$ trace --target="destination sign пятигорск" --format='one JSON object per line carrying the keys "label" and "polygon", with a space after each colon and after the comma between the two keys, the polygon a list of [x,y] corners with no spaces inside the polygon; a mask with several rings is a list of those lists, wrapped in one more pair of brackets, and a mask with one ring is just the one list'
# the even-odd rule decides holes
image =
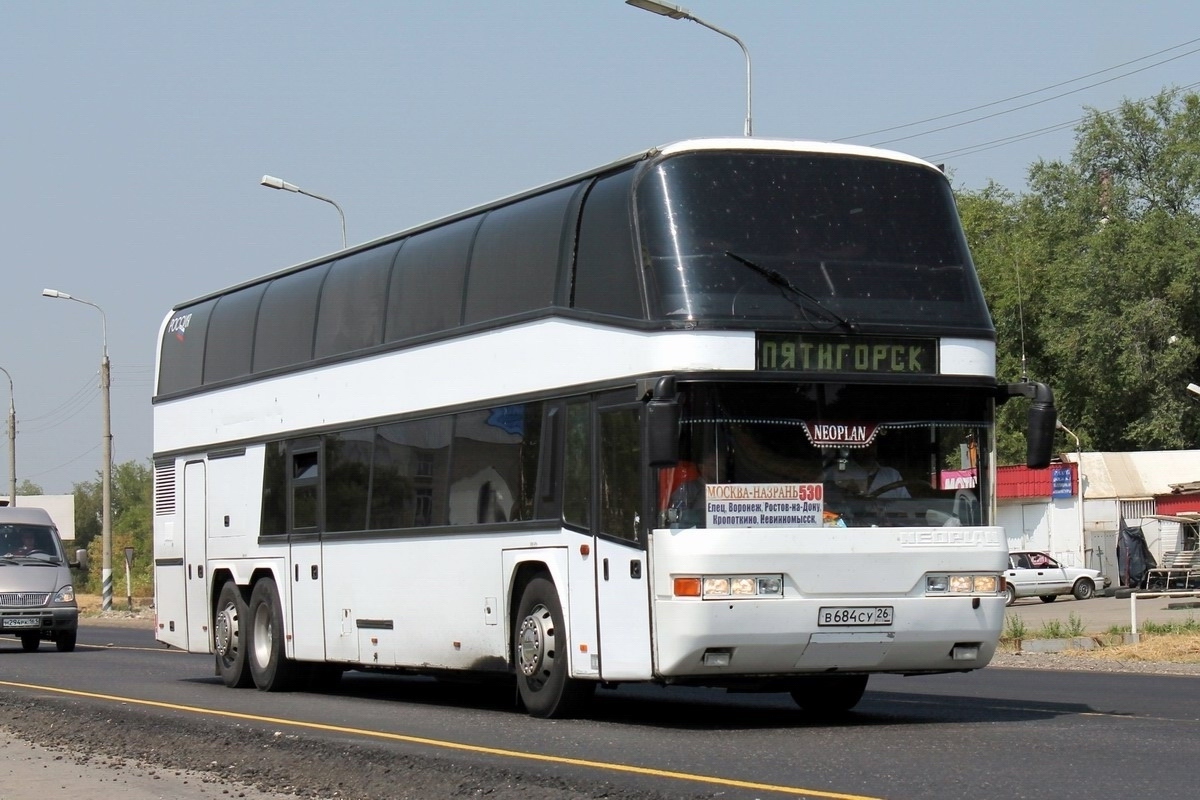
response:
{"label": "destination sign \u043f\u044f\u0442\u0438\u0433\u043e\u0440\u0441\u043a", "polygon": [[756,369],[766,371],[826,372],[891,374],[937,374],[937,340],[903,337],[859,336],[853,337],[787,333],[760,333],[756,334]]}

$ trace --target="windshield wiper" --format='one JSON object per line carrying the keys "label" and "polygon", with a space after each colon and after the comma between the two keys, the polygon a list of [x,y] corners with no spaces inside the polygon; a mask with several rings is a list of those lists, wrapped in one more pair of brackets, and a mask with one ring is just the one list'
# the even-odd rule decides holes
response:
{"label": "windshield wiper", "polygon": [[[802,307],[799,303],[795,303],[795,297],[801,298],[805,300],[823,314],[835,321],[848,332],[853,333],[857,332],[857,326],[853,323],[827,307],[820,299],[806,291],[794,285],[786,276],[774,269],[760,265],[733,252],[727,250],[724,254],[764,277],[770,283],[780,289],[789,292],[794,296],[790,298],[798,307]],[[784,292],[785,297],[789,296]]]}

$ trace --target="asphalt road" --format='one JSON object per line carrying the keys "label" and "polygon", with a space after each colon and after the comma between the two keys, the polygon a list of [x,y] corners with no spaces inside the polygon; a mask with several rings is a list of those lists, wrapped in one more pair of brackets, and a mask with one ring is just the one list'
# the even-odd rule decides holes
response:
{"label": "asphalt road", "polygon": [[[959,675],[873,678],[864,701],[848,719],[833,723],[808,720],[783,695],[731,695],[707,690],[637,686],[605,692],[587,720],[541,721],[527,718],[495,692],[473,692],[423,679],[351,673],[334,696],[228,690],[212,675],[211,658],[165,650],[153,643],[143,623],[130,627],[84,627],[76,653],[22,653],[16,640],[0,638],[0,726],[55,749],[49,763],[15,743],[0,747],[0,799],[114,795],[130,800],[158,797],[271,797],[245,790],[237,781],[308,797],[421,798],[487,796],[493,800],[605,797],[632,800],[795,797],[940,799],[985,793],[1020,798],[1061,798],[1064,787],[1091,787],[1086,793],[1141,795],[1151,785],[1157,798],[1194,798],[1194,784],[1186,772],[1163,769],[1170,753],[1194,739],[1200,707],[1196,678],[997,669]],[[1105,609],[1129,611],[1127,599],[1017,603],[1017,613],[1077,613],[1099,621]],[[83,758],[95,769],[71,784]],[[160,766],[136,767],[138,759]]]}

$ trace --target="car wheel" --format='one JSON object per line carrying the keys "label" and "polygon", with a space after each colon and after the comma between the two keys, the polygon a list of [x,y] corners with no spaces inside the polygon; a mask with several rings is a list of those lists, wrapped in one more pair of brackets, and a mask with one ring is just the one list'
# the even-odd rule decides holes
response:
{"label": "car wheel", "polygon": [[20,635],[23,652],[36,652],[39,648],[41,640],[41,633],[24,633]]}
{"label": "car wheel", "polygon": [[1042,595],[1038,598],[1044,603],[1052,603],[1057,599],[1057,595]]}
{"label": "car wheel", "polygon": [[1093,597],[1095,590],[1094,585],[1090,579],[1081,579],[1073,586],[1073,596],[1078,600],[1085,600]]}
{"label": "car wheel", "polygon": [[1015,587],[1011,583],[1006,586],[1006,606],[1010,606],[1014,604],[1017,598]]}
{"label": "car wheel", "polygon": [[54,639],[57,651],[62,652],[71,652],[75,649],[77,638],[77,630],[59,630],[55,635]]}

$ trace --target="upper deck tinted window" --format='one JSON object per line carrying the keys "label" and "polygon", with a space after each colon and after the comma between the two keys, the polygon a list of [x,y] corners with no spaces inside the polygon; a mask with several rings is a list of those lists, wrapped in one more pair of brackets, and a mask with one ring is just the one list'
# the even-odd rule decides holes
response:
{"label": "upper deck tinted window", "polygon": [[393,261],[399,247],[398,242],[361,252],[335,262],[331,268],[321,291],[313,358],[320,358],[375,346],[382,342],[388,282]]}
{"label": "upper deck tinted window", "polygon": [[924,327],[991,333],[992,326],[962,232],[949,185],[942,174],[921,165],[874,158],[824,154],[703,152],[669,157],[646,169],[638,181],[636,202],[642,241],[653,292],[651,316],[673,320],[743,321],[761,328],[763,320],[785,321],[819,330],[837,327],[836,315],[862,326]]}
{"label": "upper deck tinted window", "polygon": [[203,381],[207,384],[250,374],[254,333],[259,303],[266,288],[266,284],[257,284],[223,296],[217,301],[210,317],[206,348]]}
{"label": "upper deck tinted window", "polygon": [[158,394],[167,394],[200,386],[203,376],[205,344],[209,318],[216,300],[211,300],[199,305],[179,310],[173,314],[163,334],[160,353]]}
{"label": "upper deck tinted window", "polygon": [[556,279],[562,246],[563,226],[568,204],[578,187],[568,186],[546,194],[535,196],[489,212],[481,225],[472,254],[464,318],[466,324],[494,319],[522,312],[548,307],[553,304]]}
{"label": "upper deck tinted window", "polygon": [[468,257],[473,238],[480,221],[480,217],[472,217],[412,236],[405,243],[396,259],[389,291],[385,340],[390,342],[423,334],[449,330],[460,325],[463,287]]}
{"label": "upper deck tinted window", "polygon": [[586,197],[581,220],[575,270],[572,305],[576,308],[627,317],[644,318],[639,276],[635,256],[630,196],[631,192],[632,169],[597,181]]}
{"label": "upper deck tinted window", "polygon": [[272,281],[268,286],[259,309],[259,317],[255,335],[253,370],[257,372],[311,360],[318,294],[322,283],[329,268],[328,264],[285,275]]}

